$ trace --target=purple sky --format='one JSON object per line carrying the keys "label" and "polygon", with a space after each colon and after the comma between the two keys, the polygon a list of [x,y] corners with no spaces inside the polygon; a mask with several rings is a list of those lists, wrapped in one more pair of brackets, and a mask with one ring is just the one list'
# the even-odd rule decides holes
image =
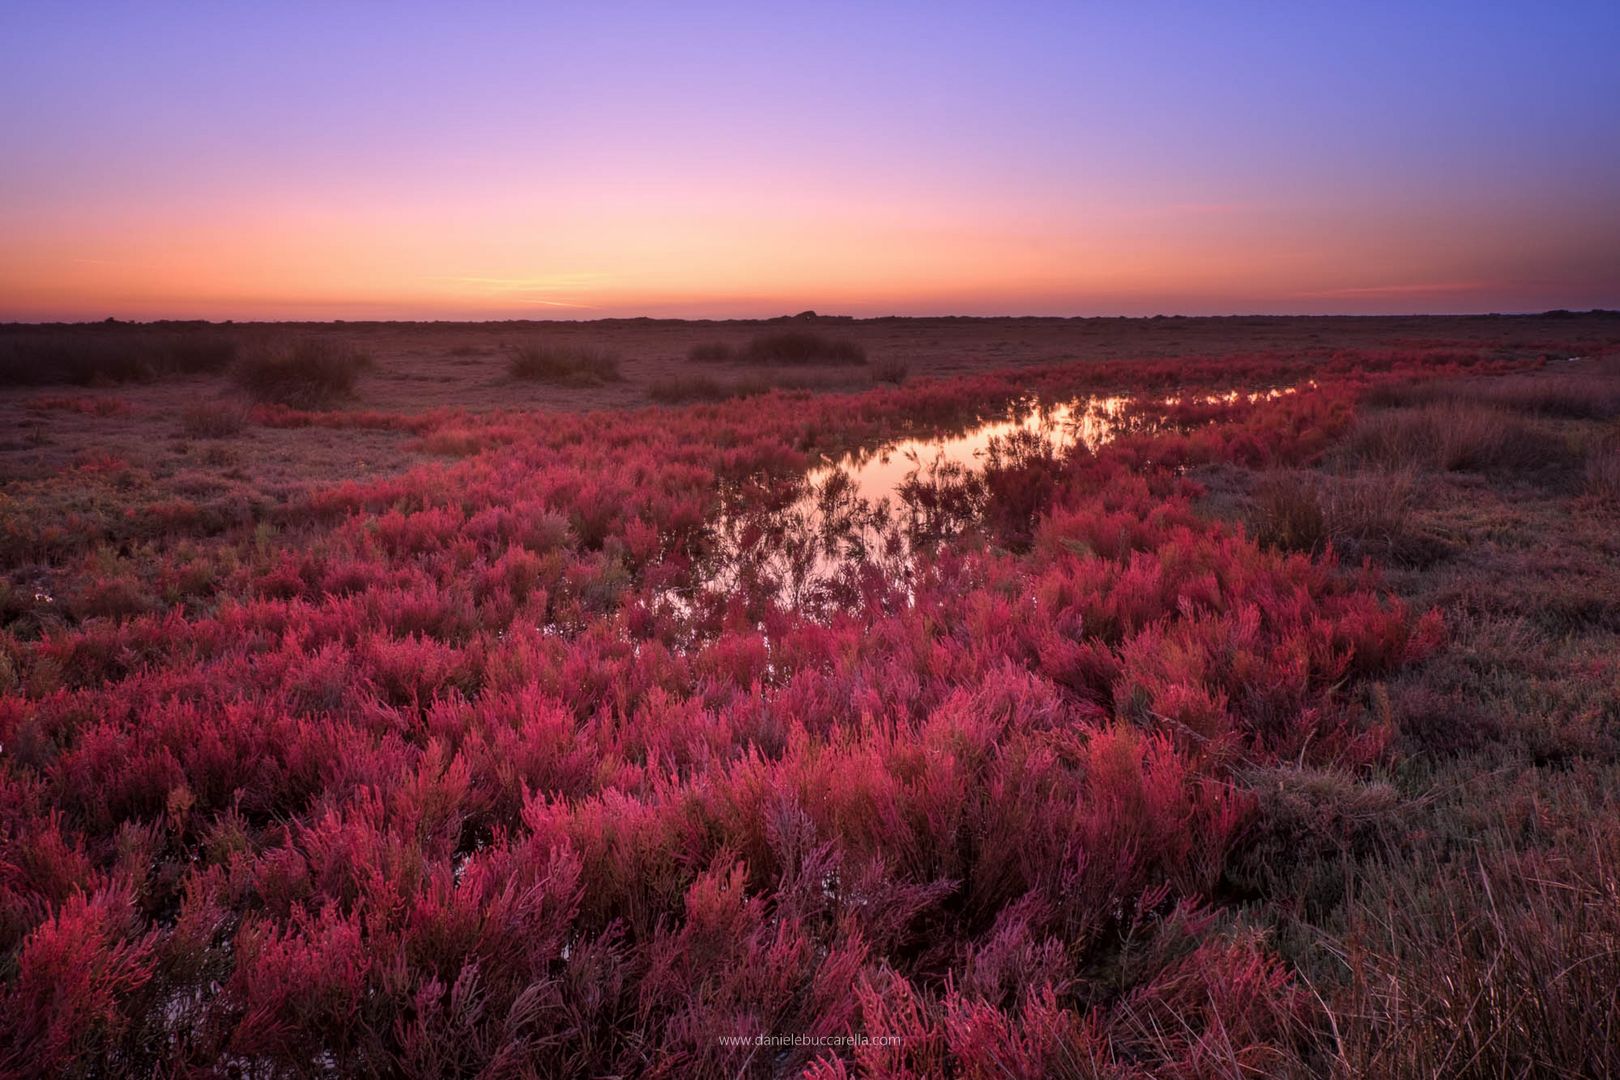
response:
{"label": "purple sky", "polygon": [[0,10],[0,319],[135,317],[592,317],[623,314],[752,315],[804,308],[864,314],[1516,311],[1620,304],[1620,4],[887,4],[751,5],[51,4],[13,1]]}

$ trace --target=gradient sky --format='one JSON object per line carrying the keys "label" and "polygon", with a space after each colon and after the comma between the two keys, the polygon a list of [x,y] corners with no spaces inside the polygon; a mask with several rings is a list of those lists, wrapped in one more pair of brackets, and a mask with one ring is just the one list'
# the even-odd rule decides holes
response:
{"label": "gradient sky", "polygon": [[860,315],[1507,311],[1620,305],[1620,3],[1497,3],[733,4],[34,3],[0,5],[0,319],[155,318],[592,318],[613,315],[749,316],[807,309]]}

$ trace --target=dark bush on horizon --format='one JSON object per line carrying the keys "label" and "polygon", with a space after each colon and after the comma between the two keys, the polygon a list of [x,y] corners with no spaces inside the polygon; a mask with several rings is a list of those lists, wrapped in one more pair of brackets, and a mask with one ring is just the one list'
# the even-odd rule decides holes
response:
{"label": "dark bush on horizon", "polygon": [[162,376],[209,373],[226,370],[236,357],[239,346],[233,338],[212,332],[161,331],[126,327],[86,327],[82,328],[11,331],[0,338],[0,385],[84,385],[151,380]]}
{"label": "dark bush on horizon", "polygon": [[255,400],[297,408],[321,408],[352,398],[359,374],[372,366],[371,357],[347,344],[324,338],[304,338],[289,342],[265,344],[244,357],[233,372],[236,380]]}
{"label": "dark bush on horizon", "polygon": [[755,336],[740,358],[753,363],[790,365],[861,365],[867,362],[866,350],[858,343],[806,331],[786,331]]}
{"label": "dark bush on horizon", "polygon": [[554,382],[569,385],[589,385],[620,380],[619,359],[615,354],[599,348],[555,344],[543,341],[534,341],[514,346],[508,361],[508,369],[511,376],[518,379]]}

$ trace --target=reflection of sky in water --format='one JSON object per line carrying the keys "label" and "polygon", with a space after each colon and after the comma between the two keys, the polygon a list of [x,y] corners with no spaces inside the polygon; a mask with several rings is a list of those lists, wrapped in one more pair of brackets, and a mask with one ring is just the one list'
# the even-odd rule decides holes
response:
{"label": "reflection of sky in water", "polygon": [[853,483],[856,495],[873,503],[892,497],[910,474],[935,462],[952,462],[974,467],[992,441],[1021,430],[1043,435],[1061,450],[1080,442],[1093,449],[1112,437],[1128,397],[1083,398],[1052,407],[1015,409],[1003,418],[988,420],[962,434],[945,437],[904,439],[870,451],[852,454],[811,470],[806,479],[817,488],[836,470],[843,470]]}
{"label": "reflection of sky in water", "polygon": [[[934,463],[957,463],[975,469],[992,441],[1023,430],[1048,438],[1060,452],[1080,443],[1093,450],[1117,436],[1126,425],[1127,415],[1142,416],[1142,410],[1131,408],[1137,399],[1127,396],[1098,396],[1081,398],[1051,406],[1015,405],[1001,418],[986,420],[965,432],[949,436],[903,439],[872,450],[852,453],[812,469],[806,476],[813,489],[819,487],[838,469],[848,475],[857,496],[873,504],[892,498],[909,475]],[[1293,391],[1293,387],[1248,393],[1238,391],[1196,396],[1193,401],[1210,404],[1230,404],[1242,400],[1272,399]],[[1180,396],[1155,399],[1167,409],[1183,402]]]}
{"label": "reflection of sky in water", "polygon": [[[878,564],[885,575],[902,582],[911,574],[914,542],[925,542],[905,527],[912,516],[899,492],[910,478],[937,475],[943,465],[979,475],[992,442],[1023,432],[1039,436],[1060,453],[1079,444],[1094,450],[1126,432],[1152,430],[1167,419],[1166,412],[1183,403],[1215,405],[1270,400],[1294,390],[1293,388],[1145,398],[1119,395],[1084,397],[1052,405],[1027,400],[957,433],[902,439],[826,461],[805,473],[800,495],[784,506],[721,513],[713,522],[714,554],[691,587],[700,592],[722,596],[750,590],[749,581],[774,589],[781,606],[806,610],[841,573],[859,563]],[[671,590],[662,597],[678,614],[691,612],[685,590]],[[1187,417],[1185,423],[1198,424],[1213,418]]]}

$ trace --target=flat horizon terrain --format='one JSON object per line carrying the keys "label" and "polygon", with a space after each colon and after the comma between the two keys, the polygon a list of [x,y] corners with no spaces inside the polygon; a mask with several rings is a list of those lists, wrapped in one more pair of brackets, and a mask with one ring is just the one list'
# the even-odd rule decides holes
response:
{"label": "flat horizon terrain", "polygon": [[[245,348],[313,336],[342,343],[371,359],[349,396],[331,403],[336,408],[413,415],[439,410],[537,409],[568,412],[658,405],[650,393],[658,384],[708,378],[725,391],[738,383],[819,392],[850,392],[872,387],[877,366],[895,363],[905,378],[943,377],[1072,363],[1283,353],[1318,357],[1343,349],[1409,349],[1442,342],[1519,357],[1539,357],[1571,343],[1611,341],[1620,330],[1620,314],[1603,312],[1530,315],[1436,316],[1270,316],[1101,318],[991,317],[846,319],[698,320],[613,319],[600,321],[171,323],[0,324],[0,342],[75,333],[106,337],[175,325],[227,338]],[[91,388],[89,396],[121,402],[128,410],[101,417],[58,407],[46,422],[37,403],[75,389],[49,384],[0,386],[0,440],[0,476],[37,476],[91,450],[166,463],[169,468],[195,463],[195,447],[183,447],[180,413],[202,401],[249,401],[224,373],[119,382]],[[254,467],[260,475],[289,481],[377,475],[419,460],[403,432],[360,429],[315,436],[257,427]],[[867,348],[868,364],[831,366],[764,362],[692,363],[687,350],[710,341],[740,346],[758,334],[799,329],[855,341]],[[605,351],[618,359],[619,379],[580,383],[512,378],[508,366],[512,348],[532,341]]]}
{"label": "flat horizon terrain", "polygon": [[[1519,315],[1403,316],[918,317],[733,320],[612,319],[585,321],[397,322],[259,322],[197,323],[245,341],[316,335],[342,340],[369,354],[378,366],[365,377],[357,400],[364,408],[417,412],[444,407],[524,407],[568,410],[645,405],[650,382],[706,370],[687,361],[687,350],[704,342],[744,343],[756,334],[795,328],[854,339],[865,346],[871,360],[900,362],[912,376],[943,376],[995,369],[1080,361],[1206,357],[1285,350],[1315,352],[1356,348],[1407,348],[1439,341],[1484,348],[1530,350],[1559,341],[1613,336],[1620,312]],[[505,365],[509,348],[534,339],[609,350],[620,358],[622,382],[566,387],[510,379]],[[808,381],[813,388],[854,389],[870,383],[869,373],[857,367],[844,371],[749,363],[749,371],[770,378]],[[0,324],[0,342],[9,334],[95,329],[105,324],[11,324]],[[176,389],[171,384],[123,387],[124,395],[160,407]],[[119,322],[107,330],[167,324]],[[720,365],[718,373],[740,373]]]}

